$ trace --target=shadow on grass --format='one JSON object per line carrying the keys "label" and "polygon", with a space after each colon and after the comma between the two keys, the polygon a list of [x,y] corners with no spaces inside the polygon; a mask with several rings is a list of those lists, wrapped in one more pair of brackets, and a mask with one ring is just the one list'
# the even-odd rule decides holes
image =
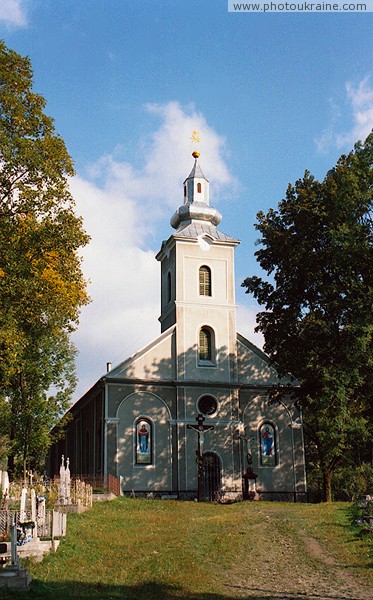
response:
{"label": "shadow on grass", "polygon": [[[95,584],[72,581],[44,583],[35,579],[29,591],[8,591],[0,590],[0,600],[15,600],[21,598],[25,600],[79,600],[83,599],[98,600],[186,600],[239,600],[264,600],[270,598],[274,600],[341,600],[342,596],[310,594],[306,593],[273,592],[263,589],[248,588],[241,586],[225,586],[230,589],[226,595],[206,592],[194,593],[180,587],[152,582],[147,582],[139,586],[110,585],[99,583]],[[348,600],[358,600],[350,596]],[[342,597],[346,600],[346,596]]]}

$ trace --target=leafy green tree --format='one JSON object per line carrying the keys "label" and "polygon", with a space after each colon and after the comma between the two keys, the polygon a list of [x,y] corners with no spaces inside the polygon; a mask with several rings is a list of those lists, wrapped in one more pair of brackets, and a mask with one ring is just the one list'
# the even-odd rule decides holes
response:
{"label": "leafy green tree", "polygon": [[[358,143],[348,156],[343,155],[321,183],[308,173],[293,185],[288,186],[286,198],[279,203],[278,210],[271,209],[266,216],[261,211],[257,216],[258,222],[255,226],[261,235],[261,248],[256,252],[257,260],[269,277],[265,280],[258,277],[249,277],[242,284],[267,310],[259,313],[257,330],[263,332],[265,339],[265,350],[282,372],[290,372],[301,384],[291,391],[303,405],[304,426],[310,453],[322,473],[324,501],[332,500],[332,474],[348,455],[358,456],[358,447],[365,447],[371,425],[368,410],[369,394],[372,389],[372,244],[373,134],[370,134],[364,144]],[[273,391],[273,399],[286,391],[278,388]]]}
{"label": "leafy green tree", "polygon": [[41,467],[51,441],[50,429],[56,424],[67,407],[75,385],[74,350],[68,335],[77,327],[80,307],[88,302],[78,250],[88,242],[81,219],[75,215],[73,199],[69,191],[68,178],[74,174],[73,163],[60,136],[56,134],[53,120],[44,114],[45,99],[32,91],[32,72],[30,60],[9,49],[0,40],[0,433],[7,438],[9,447],[8,462],[10,471]]}

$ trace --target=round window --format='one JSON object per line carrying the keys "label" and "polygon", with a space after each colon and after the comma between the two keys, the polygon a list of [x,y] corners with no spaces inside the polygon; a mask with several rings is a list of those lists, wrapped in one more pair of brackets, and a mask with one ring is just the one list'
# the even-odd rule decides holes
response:
{"label": "round window", "polygon": [[210,415],[214,414],[217,410],[218,406],[217,400],[212,396],[202,396],[198,401],[198,408],[199,412],[205,415]]}

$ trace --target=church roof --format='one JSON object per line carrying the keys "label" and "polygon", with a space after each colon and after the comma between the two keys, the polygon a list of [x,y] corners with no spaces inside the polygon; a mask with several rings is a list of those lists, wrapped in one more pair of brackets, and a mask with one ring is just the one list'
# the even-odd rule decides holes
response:
{"label": "church roof", "polygon": [[224,233],[218,230],[216,226],[205,222],[192,221],[189,223],[183,221],[175,233],[173,233],[171,237],[178,238],[197,239],[201,236],[205,235],[211,238],[212,240],[220,242],[231,242],[240,243],[235,238],[231,237]]}

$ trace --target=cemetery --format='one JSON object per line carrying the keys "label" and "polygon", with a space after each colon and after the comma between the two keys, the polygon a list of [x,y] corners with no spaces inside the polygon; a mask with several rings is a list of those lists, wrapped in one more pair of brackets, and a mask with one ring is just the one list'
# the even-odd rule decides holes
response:
{"label": "cemetery", "polygon": [[8,471],[0,471],[0,589],[4,587],[12,589],[27,589],[30,583],[30,578],[27,572],[20,564],[20,558],[32,558],[40,562],[46,553],[56,551],[61,540],[66,534],[67,512],[83,512],[92,506],[92,488],[88,483],[71,477],[69,466],[69,459],[62,456],[59,476],[52,481],[44,477],[37,477],[29,470],[25,482],[9,482]]}

